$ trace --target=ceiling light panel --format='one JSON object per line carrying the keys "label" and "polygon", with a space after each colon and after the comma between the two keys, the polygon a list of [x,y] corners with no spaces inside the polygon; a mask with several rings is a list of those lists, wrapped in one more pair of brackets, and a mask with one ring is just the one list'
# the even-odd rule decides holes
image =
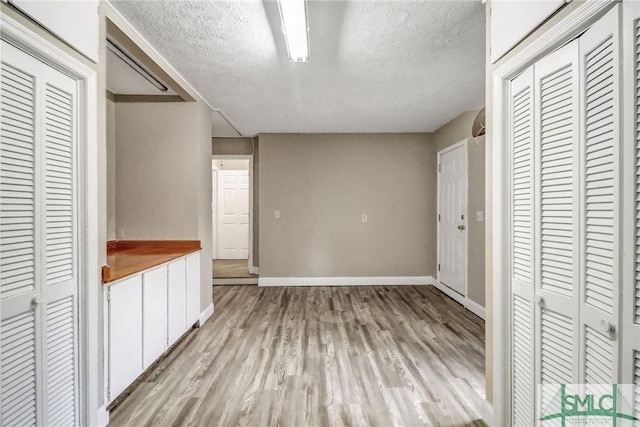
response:
{"label": "ceiling light panel", "polygon": [[282,30],[284,34],[289,58],[293,62],[308,62],[310,58],[309,41],[306,0],[278,0],[278,3],[282,25]]}

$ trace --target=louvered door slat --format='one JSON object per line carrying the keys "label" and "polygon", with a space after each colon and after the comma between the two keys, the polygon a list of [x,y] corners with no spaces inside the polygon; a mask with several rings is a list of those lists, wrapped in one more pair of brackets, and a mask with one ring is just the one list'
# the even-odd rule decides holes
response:
{"label": "louvered door slat", "polygon": [[573,164],[574,160],[573,139],[575,114],[573,83],[574,70],[572,64],[567,65],[540,79],[540,160],[541,252],[541,287],[561,295],[571,297],[573,293],[573,259],[574,239],[572,214],[573,212]]}
{"label": "louvered door slat", "polygon": [[46,309],[47,315],[47,332],[46,343],[47,355],[46,359],[48,376],[47,381],[48,407],[48,422],[52,425],[73,425],[75,418],[75,409],[77,378],[75,359],[76,355],[75,344],[76,329],[75,318],[75,303],[73,297],[68,297],[61,300],[48,304]]}
{"label": "louvered door slat", "polygon": [[[35,289],[35,206],[33,202],[35,194],[35,82],[34,77],[3,62],[1,69],[0,95],[4,107],[0,110],[0,169],[1,173],[0,186],[0,239],[3,243],[0,248],[0,295],[3,300]],[[23,248],[20,257],[16,257],[15,251],[17,247]],[[20,200],[27,202],[15,205]]]}
{"label": "louvered door slat", "polygon": [[617,328],[618,299],[616,295],[619,286],[618,267],[619,218],[618,214],[619,184],[618,174],[619,167],[619,71],[618,12],[615,8],[595,24],[580,38],[580,57],[583,74],[581,85],[583,117],[581,135],[580,175],[581,179],[581,221],[580,281],[581,285],[580,332],[581,350],[580,381],[591,384],[609,384],[618,381],[618,342],[615,334],[604,330],[603,326]]}
{"label": "louvered door slat", "polygon": [[3,320],[0,330],[1,336],[0,340],[2,352],[0,360],[0,383],[2,387],[2,405],[0,409],[0,415],[3,425],[36,425],[36,351],[35,316],[33,312],[28,312],[21,315]]}
{"label": "louvered door slat", "polygon": [[73,196],[73,144],[72,97],[58,88],[47,84],[46,91],[45,112],[46,168],[45,178],[47,214],[46,226],[47,258],[46,279],[49,286],[73,280],[74,275],[73,252],[74,227]]}
{"label": "louvered door slat", "polygon": [[509,112],[513,128],[510,138],[511,150],[511,233],[512,239],[511,256],[512,262],[511,269],[513,301],[512,322],[512,357],[513,399],[512,404],[514,426],[529,426],[533,420],[534,412],[535,386],[533,371],[534,331],[533,333],[534,311],[532,300],[533,290],[533,134],[534,97],[533,92],[533,73],[530,68],[512,82],[511,90],[513,94]]}

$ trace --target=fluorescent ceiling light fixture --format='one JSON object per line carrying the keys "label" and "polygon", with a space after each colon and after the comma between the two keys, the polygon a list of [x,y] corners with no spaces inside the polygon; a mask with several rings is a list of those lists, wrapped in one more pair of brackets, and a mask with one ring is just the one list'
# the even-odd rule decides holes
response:
{"label": "fluorescent ceiling light fixture", "polygon": [[289,58],[291,62],[306,62],[310,59],[306,1],[304,0],[278,0],[278,3],[282,25],[282,30],[284,34]]}
{"label": "fluorescent ceiling light fixture", "polygon": [[107,38],[107,48],[111,51],[122,60],[141,75],[162,92],[168,92],[168,87],[166,86],[158,79],[153,75],[144,67],[140,64],[122,48],[111,40],[112,39]]}

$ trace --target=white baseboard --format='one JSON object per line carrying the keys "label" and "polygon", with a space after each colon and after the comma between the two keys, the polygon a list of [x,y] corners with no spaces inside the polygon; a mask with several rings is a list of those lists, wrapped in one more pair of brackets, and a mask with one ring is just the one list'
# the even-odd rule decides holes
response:
{"label": "white baseboard", "polygon": [[388,285],[428,285],[432,284],[434,279],[429,276],[406,276],[390,277],[376,276],[374,277],[304,277],[300,278],[294,277],[260,277],[258,281],[259,286],[365,286]]}
{"label": "white baseboard", "polygon": [[482,402],[482,417],[484,421],[489,427],[493,427],[494,425],[494,414],[493,407],[488,401],[484,400]]}
{"label": "white baseboard", "polygon": [[454,291],[450,288],[444,285],[437,280],[433,280],[433,285],[448,296],[465,307],[467,309],[476,315],[484,320],[485,318],[485,308],[477,303],[458,293]]}
{"label": "white baseboard", "polygon": [[213,315],[214,311],[214,306],[213,302],[200,314],[199,319],[199,323],[201,327],[202,327],[207,320]]}
{"label": "white baseboard", "polygon": [[467,297],[465,306],[468,310],[472,312],[484,320],[485,318],[485,307],[484,307],[468,298]]}
{"label": "white baseboard", "polygon": [[251,266],[249,266],[249,273],[255,275],[259,275],[259,267]]}
{"label": "white baseboard", "polygon": [[97,422],[97,426],[95,427],[106,427],[109,423],[109,413],[106,408],[108,407],[106,405],[98,409],[97,418],[96,416]]}
{"label": "white baseboard", "polygon": [[258,280],[257,276],[252,278],[213,278],[213,286],[224,285],[258,285]]}

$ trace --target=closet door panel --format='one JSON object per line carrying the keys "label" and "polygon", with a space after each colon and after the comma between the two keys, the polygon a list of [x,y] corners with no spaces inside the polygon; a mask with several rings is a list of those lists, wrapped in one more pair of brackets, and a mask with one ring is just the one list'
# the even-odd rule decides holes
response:
{"label": "closet door panel", "polygon": [[[621,350],[621,375],[620,382],[635,384],[634,403],[635,416],[640,419],[640,2],[622,2],[623,12],[622,38],[623,42],[623,79],[624,91],[623,146],[624,194],[621,200],[621,207],[624,213],[624,229],[622,235],[624,247],[624,252],[632,256],[625,256],[624,274],[622,286]],[[640,427],[640,422],[635,423]]]}
{"label": "closet door panel", "polygon": [[581,382],[601,384],[617,382],[617,365],[618,345],[615,330],[618,324],[619,298],[619,222],[619,175],[620,167],[619,156],[620,142],[619,56],[618,7],[609,12],[580,37],[581,77],[581,92],[583,116],[581,134],[581,178],[581,278],[581,340],[583,348],[581,362]]}
{"label": "closet door panel", "polygon": [[533,67],[512,81],[510,91],[510,103],[509,116],[511,125],[510,146],[511,170],[510,169],[511,215],[510,225],[512,240],[511,253],[512,325],[512,384],[513,400],[512,407],[514,426],[528,426],[533,422],[535,390],[533,370],[534,351],[533,262],[533,132],[534,102],[533,87]]}
{"label": "closet door panel", "polygon": [[75,81],[20,50],[3,41],[0,92],[0,213],[0,296],[2,303],[0,382],[0,425],[78,425],[78,351],[77,347],[78,319],[77,237],[75,220],[77,213],[75,164],[77,85]]}
{"label": "closet door panel", "polygon": [[534,199],[536,240],[535,288],[537,307],[536,343],[538,348],[536,359],[538,365],[536,383],[548,384],[575,383],[578,379],[578,367],[567,361],[579,359],[579,264],[579,188],[578,159],[579,141],[579,46],[576,40],[542,59],[535,66],[535,184],[536,190]]}
{"label": "closet door panel", "polygon": [[37,250],[39,224],[37,220],[39,205],[36,200],[39,195],[37,161],[39,147],[36,143],[39,135],[38,129],[39,113],[36,108],[38,102],[37,79],[34,73],[41,67],[39,62],[3,41],[0,47],[2,54],[0,90],[0,242],[0,293],[2,318],[0,328],[0,426],[41,424],[41,401],[37,398],[41,393],[41,334],[39,328],[42,322],[40,309],[32,303],[40,290],[40,255]]}

